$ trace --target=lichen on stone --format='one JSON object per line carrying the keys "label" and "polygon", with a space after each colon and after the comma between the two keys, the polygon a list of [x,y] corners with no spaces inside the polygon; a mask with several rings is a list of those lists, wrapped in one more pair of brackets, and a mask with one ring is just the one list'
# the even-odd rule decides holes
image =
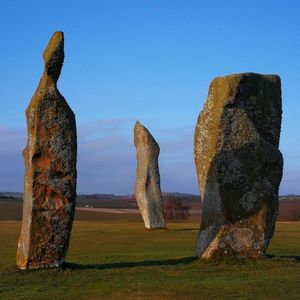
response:
{"label": "lichen on stone", "polygon": [[[281,180],[283,162],[281,153],[278,149],[281,123],[281,91],[280,78],[276,75],[263,75],[252,73],[241,73],[217,78],[212,81],[206,102],[196,124],[194,140],[194,153],[200,191],[202,199],[202,216],[198,242],[196,249],[196,256],[208,258],[230,256],[258,257],[265,251],[273,234],[278,206],[278,188]],[[232,235],[233,232],[241,232],[241,228],[253,231],[253,244],[250,248],[248,239],[236,234]],[[237,239],[235,248],[232,243],[226,243],[224,236],[229,234],[231,240]],[[263,235],[265,240],[260,240]],[[217,246],[221,243],[222,247]]]}
{"label": "lichen on stone", "polygon": [[135,191],[135,195],[146,228],[151,229],[162,229],[166,226],[165,222],[160,184],[160,177],[158,164],[159,146],[151,134],[142,124],[137,121],[134,128],[134,142],[136,149],[137,165],[136,172]]}
{"label": "lichen on stone", "polygon": [[75,210],[76,186],[76,176],[77,141],[75,116],[68,104],[56,87],[56,83],[60,74],[64,58],[64,38],[62,32],[55,32],[43,54],[45,65],[44,71],[38,87],[26,110],[27,129],[28,133],[27,145],[23,152],[25,167],[23,210],[23,218],[22,227],[19,239],[17,257],[17,265],[22,269],[35,269],[60,266],[63,262],[67,252]]}

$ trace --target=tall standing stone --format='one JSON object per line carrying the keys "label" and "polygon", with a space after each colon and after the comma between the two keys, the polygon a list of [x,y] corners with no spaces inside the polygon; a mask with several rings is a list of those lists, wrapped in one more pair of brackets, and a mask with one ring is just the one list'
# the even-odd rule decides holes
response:
{"label": "tall standing stone", "polygon": [[28,137],[26,147],[23,152],[25,164],[24,199],[23,210],[23,220],[21,232],[19,239],[17,255],[17,264],[20,269],[35,269],[59,266],[63,263],[67,252],[74,215],[76,191],[76,168],[77,146],[75,115],[57,88],[57,83],[64,60],[64,37],[62,32],[55,32],[43,54],[45,66],[39,85],[26,110]]}
{"label": "tall standing stone", "polygon": [[162,229],[166,227],[165,222],[160,184],[160,179],[158,163],[158,158],[160,149],[156,141],[150,133],[142,124],[137,121],[134,130],[134,143],[136,148],[137,166],[136,171],[135,194],[142,217],[146,228],[153,229]]}
{"label": "tall standing stone", "polygon": [[265,252],[272,237],[278,210],[278,190],[282,175],[283,159],[278,149],[281,124],[281,85],[279,76],[273,75],[261,75],[253,73],[243,73],[215,78],[210,86],[207,100],[197,122],[194,139],[194,152],[200,191],[202,198],[202,220],[196,250],[196,256],[204,258],[229,257],[259,257]]}

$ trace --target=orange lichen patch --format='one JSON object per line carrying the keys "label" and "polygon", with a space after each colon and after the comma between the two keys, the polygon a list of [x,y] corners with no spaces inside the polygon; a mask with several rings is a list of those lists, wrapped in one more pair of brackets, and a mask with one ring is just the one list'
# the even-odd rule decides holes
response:
{"label": "orange lichen patch", "polygon": [[68,203],[69,205],[69,199],[66,197],[60,194],[56,194],[52,196],[51,196],[55,203],[55,209],[57,210],[61,209],[65,209],[65,207]]}
{"label": "orange lichen patch", "polygon": [[42,156],[44,157],[41,157],[35,160],[35,167],[38,169],[42,169],[44,170],[49,169],[51,161],[50,157],[46,156]]}

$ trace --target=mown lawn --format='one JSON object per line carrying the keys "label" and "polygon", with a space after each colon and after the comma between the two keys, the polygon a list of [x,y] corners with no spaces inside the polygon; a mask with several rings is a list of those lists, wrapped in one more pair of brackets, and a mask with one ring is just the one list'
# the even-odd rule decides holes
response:
{"label": "mown lawn", "polygon": [[15,255],[20,222],[0,222],[0,299],[7,299],[159,299],[300,299],[300,258],[295,256],[300,256],[300,223],[278,223],[276,232],[269,249],[269,253],[276,255],[273,259],[222,261],[215,262],[198,260],[192,258],[198,227],[197,223],[177,223],[169,224],[169,229],[164,231],[146,231],[140,222],[116,221],[100,222],[75,222],[67,260],[68,264],[64,269],[58,269],[35,271],[20,271],[15,266]]}

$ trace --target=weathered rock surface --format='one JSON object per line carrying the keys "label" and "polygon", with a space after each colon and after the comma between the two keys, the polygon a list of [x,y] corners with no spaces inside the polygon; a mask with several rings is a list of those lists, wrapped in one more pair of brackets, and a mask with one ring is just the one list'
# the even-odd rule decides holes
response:
{"label": "weathered rock surface", "polygon": [[253,73],[243,73],[215,78],[210,86],[207,100],[197,122],[194,139],[194,152],[200,191],[202,198],[202,220],[196,250],[196,256],[204,258],[229,257],[259,257],[265,252],[272,237],[278,210],[278,190],[282,175],[283,159],[278,149],[281,124],[281,87],[280,78],[275,75],[261,75]]}
{"label": "weathered rock surface", "polygon": [[28,136],[26,148],[23,153],[25,164],[24,198],[23,209],[23,220],[21,232],[19,239],[17,255],[17,265],[22,269],[34,269],[60,266],[63,262],[67,252],[74,215],[76,191],[76,165],[77,149],[76,126],[74,113],[58,90],[56,84],[60,74],[64,58],[64,38],[62,32],[55,32],[43,54],[45,69],[37,89],[26,110]]}
{"label": "weathered rock surface", "polygon": [[160,187],[160,179],[158,163],[158,158],[160,149],[157,143],[148,130],[140,123],[136,122],[134,130],[134,142],[136,149],[137,163],[135,189],[135,194],[142,217],[146,228],[153,229],[161,229],[165,228],[165,222],[162,198]]}

